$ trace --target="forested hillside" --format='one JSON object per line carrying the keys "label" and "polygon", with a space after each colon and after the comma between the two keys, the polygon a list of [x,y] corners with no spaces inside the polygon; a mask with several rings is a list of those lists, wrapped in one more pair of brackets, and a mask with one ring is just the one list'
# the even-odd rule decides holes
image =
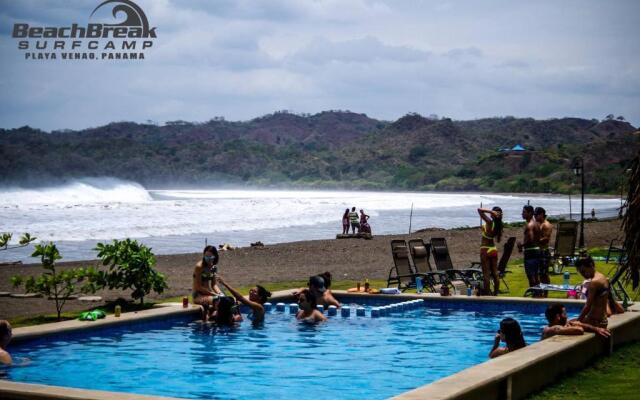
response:
{"label": "forested hillside", "polygon": [[[45,132],[27,127],[0,131],[0,183],[7,185],[36,185],[89,176],[110,176],[136,181],[148,187],[244,184],[275,187],[354,188],[397,190],[461,190],[555,192],[576,191],[571,186],[575,180],[570,169],[572,157],[584,156],[588,191],[594,193],[619,193],[623,175],[640,144],[639,132],[626,121],[609,118],[602,121],[571,118],[539,120],[508,117],[462,121],[409,114],[393,122],[372,119],[363,114],[339,111],[328,111],[313,115],[298,115],[280,112],[243,122],[232,122],[219,118],[203,123],[176,121],[163,125],[120,122],[79,131],[61,131]],[[524,152],[504,151],[518,144],[525,148]]]}

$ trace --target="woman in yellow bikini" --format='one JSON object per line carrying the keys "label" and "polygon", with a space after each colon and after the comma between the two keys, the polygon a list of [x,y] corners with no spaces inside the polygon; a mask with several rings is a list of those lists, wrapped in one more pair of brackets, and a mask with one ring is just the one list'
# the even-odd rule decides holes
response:
{"label": "woman in yellow bikini", "polygon": [[498,252],[494,241],[500,242],[503,229],[502,218],[502,211],[500,207],[493,207],[491,210],[482,208],[478,208],[478,212],[480,216],[485,223],[482,226],[482,236],[480,256],[483,275],[484,286],[482,292],[483,295],[491,295],[490,284],[490,279],[493,278],[493,295],[497,297],[499,289],[499,276],[497,267],[498,257]]}

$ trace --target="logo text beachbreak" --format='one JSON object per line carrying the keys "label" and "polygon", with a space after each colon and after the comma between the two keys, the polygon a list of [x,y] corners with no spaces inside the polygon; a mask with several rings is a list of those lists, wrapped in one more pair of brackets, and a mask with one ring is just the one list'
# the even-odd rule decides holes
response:
{"label": "logo text beachbreak", "polygon": [[18,49],[23,50],[25,59],[30,60],[92,60],[96,59],[109,60],[144,60],[146,51],[153,46],[153,39],[157,38],[156,27],[150,27],[146,16],[142,9],[130,0],[105,0],[91,12],[90,19],[103,6],[114,3],[111,13],[114,18],[119,18],[124,15],[124,21],[112,24],[98,23],[88,23],[83,25],[75,23],[68,26],[57,27],[43,26],[33,26],[26,23],[17,23],[13,26],[12,37],[18,39]]}

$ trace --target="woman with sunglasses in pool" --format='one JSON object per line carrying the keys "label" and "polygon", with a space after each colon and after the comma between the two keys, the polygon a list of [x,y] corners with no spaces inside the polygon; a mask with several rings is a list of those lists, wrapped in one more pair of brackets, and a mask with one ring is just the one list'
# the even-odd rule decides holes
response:
{"label": "woman with sunglasses in pool", "polygon": [[[494,339],[494,343],[492,349],[489,354],[489,358],[495,358],[526,346],[520,325],[514,318],[504,318],[500,323],[500,329]],[[506,347],[500,347],[500,342],[503,341],[506,343]]]}
{"label": "woman with sunglasses in pool", "polygon": [[251,320],[255,323],[264,321],[265,310],[263,305],[272,294],[262,286],[258,285],[250,289],[248,298],[245,297],[227,283],[221,276],[217,276],[217,282],[224,286],[230,291],[237,301],[247,306],[251,309],[251,313],[247,316]]}
{"label": "woman with sunglasses in pool", "polygon": [[194,304],[202,305],[204,308],[203,317],[203,321],[207,321],[208,317],[214,312],[217,298],[223,294],[217,285],[214,280],[219,256],[215,246],[208,245],[203,251],[203,257],[196,265],[193,275],[192,295]]}
{"label": "woman with sunglasses in pool", "polygon": [[296,319],[305,322],[311,323],[315,323],[325,321],[328,319],[317,309],[317,302],[316,298],[309,289],[304,289],[297,294],[297,300],[299,308],[300,309],[296,315]]}

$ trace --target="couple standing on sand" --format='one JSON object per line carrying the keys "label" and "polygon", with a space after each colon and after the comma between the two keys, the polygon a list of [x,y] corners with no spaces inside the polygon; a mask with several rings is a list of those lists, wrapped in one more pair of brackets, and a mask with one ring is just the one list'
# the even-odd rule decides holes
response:
{"label": "couple standing on sand", "polygon": [[347,208],[343,214],[342,223],[343,229],[342,234],[349,235],[349,226],[351,226],[352,234],[355,234],[356,229],[358,229],[358,233],[366,233],[371,234],[371,229],[368,220],[370,216],[364,213],[363,209],[360,209],[360,216],[356,211],[356,207],[352,207],[351,211]]}

